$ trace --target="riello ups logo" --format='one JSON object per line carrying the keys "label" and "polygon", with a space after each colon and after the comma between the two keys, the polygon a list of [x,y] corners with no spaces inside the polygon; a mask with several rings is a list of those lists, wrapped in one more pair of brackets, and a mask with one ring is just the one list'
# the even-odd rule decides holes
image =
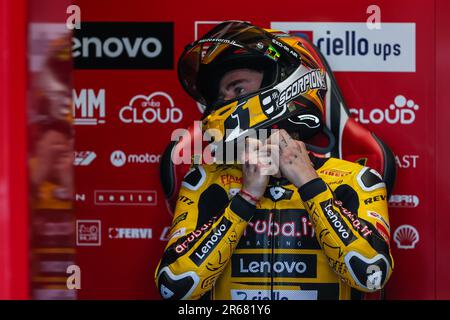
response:
{"label": "riello ups logo", "polygon": [[73,39],[72,50],[75,67],[77,69],[173,69],[173,22],[163,22],[159,23],[151,22],[146,23],[124,22],[86,22],[81,24],[81,29],[76,30]]}

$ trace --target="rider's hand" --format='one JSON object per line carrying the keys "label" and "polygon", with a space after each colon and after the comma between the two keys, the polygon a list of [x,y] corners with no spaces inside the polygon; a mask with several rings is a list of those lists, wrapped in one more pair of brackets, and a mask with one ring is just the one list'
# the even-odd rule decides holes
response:
{"label": "rider's hand", "polygon": [[266,174],[267,160],[267,147],[266,149],[260,140],[252,138],[246,138],[246,145],[241,160],[243,165],[242,169],[243,173],[243,189],[257,199],[260,199],[264,193],[268,183],[270,175]]}
{"label": "rider's hand", "polygon": [[279,155],[280,170],[283,176],[285,177],[298,188],[310,181],[318,177],[317,173],[314,168],[311,162],[304,143],[294,139],[284,130],[279,130],[269,137],[269,141],[278,141],[279,143],[280,157]]}

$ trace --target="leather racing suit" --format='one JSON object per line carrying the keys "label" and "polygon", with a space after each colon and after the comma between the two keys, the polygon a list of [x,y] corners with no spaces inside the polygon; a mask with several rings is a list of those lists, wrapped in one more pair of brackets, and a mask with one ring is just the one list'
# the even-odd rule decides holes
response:
{"label": "leather racing suit", "polygon": [[259,300],[348,299],[360,297],[361,292],[372,292],[382,288],[388,280],[393,270],[393,261],[389,245],[390,232],[388,216],[386,187],[381,177],[375,170],[350,162],[334,158],[318,158],[311,155],[311,160],[319,176],[298,189],[286,179],[271,178],[264,195],[255,207],[238,194],[243,181],[240,166],[209,165],[192,167],[185,177],[180,190],[168,243],[155,275],[158,288],[164,299],[192,299],[207,298],[214,299]]}

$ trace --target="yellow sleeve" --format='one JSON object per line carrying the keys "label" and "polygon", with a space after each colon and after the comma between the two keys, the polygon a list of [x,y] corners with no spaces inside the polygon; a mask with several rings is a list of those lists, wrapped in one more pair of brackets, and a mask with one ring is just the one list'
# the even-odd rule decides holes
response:
{"label": "yellow sleeve", "polygon": [[[386,283],[391,275],[393,268],[393,259],[390,252],[389,242],[390,232],[388,214],[388,205],[385,185],[380,175],[374,170],[367,167],[363,167],[354,173],[347,189],[347,194],[341,195],[339,200],[330,187],[320,178],[315,179],[299,188],[299,192],[310,217],[315,227],[317,238],[323,251],[327,257],[330,265],[340,278],[352,287],[365,292],[373,292],[382,288]],[[352,194],[352,199],[357,199],[355,209],[350,210],[342,203],[348,194]]]}
{"label": "yellow sleeve", "polygon": [[249,203],[238,194],[230,197],[219,181],[215,181],[202,165],[193,168],[185,177],[180,190],[168,243],[155,273],[155,281],[161,295],[164,299],[197,299],[210,290],[228,262],[238,242],[254,212],[255,206]]}

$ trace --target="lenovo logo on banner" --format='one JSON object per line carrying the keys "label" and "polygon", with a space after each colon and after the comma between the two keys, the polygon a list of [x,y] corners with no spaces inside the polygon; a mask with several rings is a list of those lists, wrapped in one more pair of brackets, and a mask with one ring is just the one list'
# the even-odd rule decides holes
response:
{"label": "lenovo logo on banner", "polygon": [[84,22],[79,30],[75,30],[72,49],[73,56],[76,69],[173,69],[173,22],[152,22],[148,23],[120,22]]}
{"label": "lenovo logo on banner", "polygon": [[127,205],[148,206],[152,206],[157,205],[157,195],[156,191],[129,190],[95,190],[94,193],[95,205]]}

